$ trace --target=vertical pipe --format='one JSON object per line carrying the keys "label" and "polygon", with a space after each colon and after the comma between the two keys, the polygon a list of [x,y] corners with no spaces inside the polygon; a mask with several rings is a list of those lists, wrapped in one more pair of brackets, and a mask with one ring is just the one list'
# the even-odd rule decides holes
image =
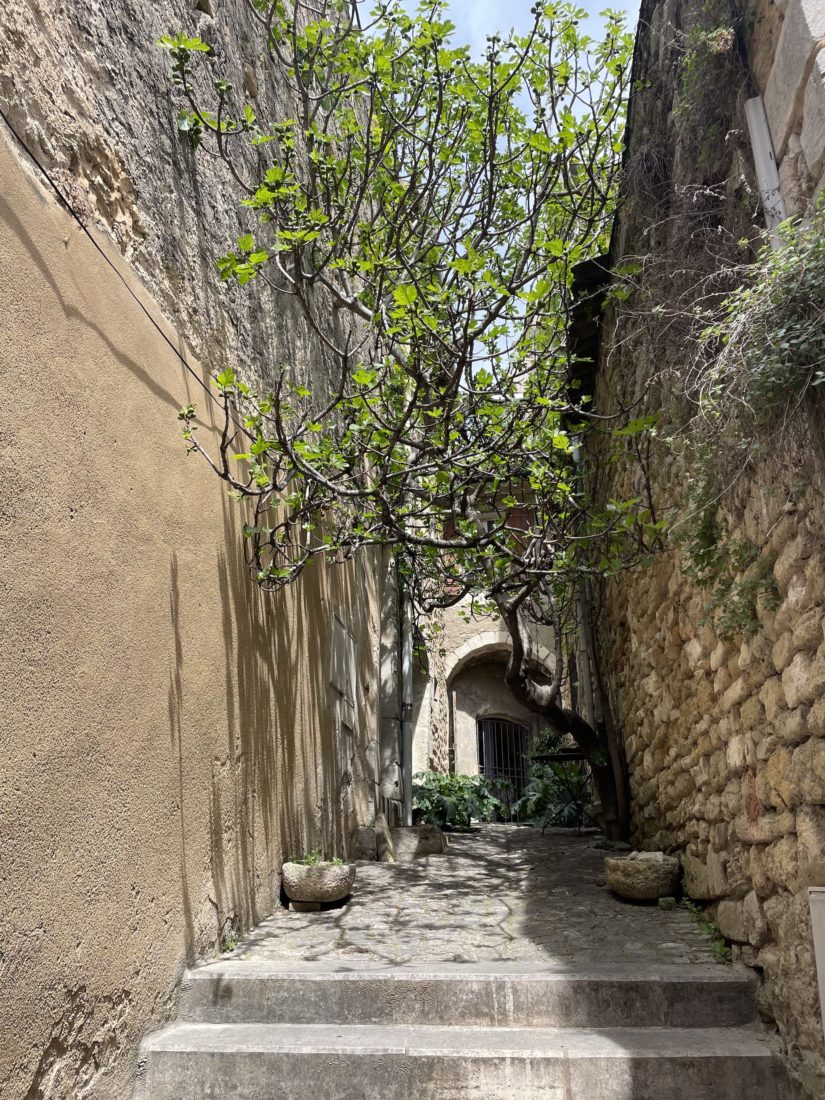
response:
{"label": "vertical pipe", "polygon": [[584,582],[580,581],[577,588],[577,622],[578,644],[578,660],[586,720],[592,728],[596,729],[596,720],[591,666],[586,617],[588,608]]}
{"label": "vertical pipe", "polygon": [[780,242],[780,238],[776,231],[777,227],[787,216],[786,206],[780,190],[780,183],[777,166],[762,98],[757,95],[745,102],[745,114],[753,155],[758,187],[766,223],[774,249]]}
{"label": "vertical pipe", "polygon": [[[596,720],[592,674],[587,626],[587,619],[589,604],[584,579],[577,583],[576,603],[577,607],[578,665],[585,712],[584,716],[591,727],[596,729]],[[582,461],[581,448],[578,442],[574,442],[572,449],[574,463],[581,478]]]}
{"label": "vertical pipe", "polygon": [[401,757],[402,779],[402,825],[412,826],[412,773],[413,737],[412,715],[413,709],[413,631],[411,599],[405,588],[403,592],[402,601],[401,658]]}

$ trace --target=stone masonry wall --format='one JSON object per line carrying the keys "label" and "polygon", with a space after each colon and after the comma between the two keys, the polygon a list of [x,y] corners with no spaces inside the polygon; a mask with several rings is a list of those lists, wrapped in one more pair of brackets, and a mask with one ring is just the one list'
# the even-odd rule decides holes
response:
{"label": "stone masonry wall", "polygon": [[[733,946],[733,957],[755,968],[762,980],[759,996],[765,1019],[775,1021],[794,1074],[807,1096],[825,1095],[825,1055],[808,910],[807,886],[825,884],[825,502],[817,426],[804,409],[776,452],[745,472],[720,505],[731,536],[751,543],[775,580],[777,607],[757,606],[758,628],[753,636],[721,640],[707,616],[709,596],[688,577],[678,548],[659,555],[652,566],[604,589],[599,610],[599,636],[611,701],[625,734],[633,808],[633,843],[682,854],[686,893],[704,906]],[[736,237],[750,237],[756,208],[742,105],[756,87],[763,91],[788,205],[796,210],[813,196],[821,173],[825,103],[821,90],[825,4],[801,0],[747,5],[743,24],[751,71],[732,51],[718,93],[731,113],[722,141],[713,146],[708,128],[698,127],[702,144],[689,150],[685,133],[693,125],[681,86],[687,32],[704,16],[696,0],[647,0],[642,6],[626,160],[627,193],[614,239],[614,264],[627,256],[677,254],[680,269],[701,232],[709,255],[721,246],[713,221],[686,221],[716,183],[723,198],[711,210]],[[601,410],[634,400],[667,410],[669,394],[662,370],[681,368],[678,332],[641,335],[644,319],[629,320],[615,341],[616,312],[609,308],[604,320],[595,405]],[[686,472],[677,453],[663,443],[654,443],[651,467],[653,497],[662,510],[679,501]],[[661,280],[646,308],[676,292],[678,275]],[[701,164],[707,149],[715,150],[716,164]],[[680,238],[679,225],[692,227]]]}

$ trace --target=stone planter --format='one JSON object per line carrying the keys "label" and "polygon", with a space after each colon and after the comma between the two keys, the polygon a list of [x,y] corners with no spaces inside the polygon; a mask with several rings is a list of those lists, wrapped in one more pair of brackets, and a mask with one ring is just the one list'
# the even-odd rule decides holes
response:
{"label": "stone planter", "polygon": [[392,845],[392,855],[395,862],[406,863],[435,854],[442,854],[446,849],[446,839],[442,831],[438,826],[426,824],[406,827],[401,826],[390,829],[390,834]]}
{"label": "stone planter", "polygon": [[668,856],[661,852],[634,852],[626,857],[606,857],[604,863],[606,878],[611,889],[622,897],[634,900],[654,900],[674,894],[679,881],[680,863],[676,857]]}
{"label": "stone planter", "polygon": [[339,901],[350,895],[357,870],[354,864],[343,864],[322,861],[314,864],[287,862],[282,867],[282,887],[296,910],[318,910],[323,903]]}

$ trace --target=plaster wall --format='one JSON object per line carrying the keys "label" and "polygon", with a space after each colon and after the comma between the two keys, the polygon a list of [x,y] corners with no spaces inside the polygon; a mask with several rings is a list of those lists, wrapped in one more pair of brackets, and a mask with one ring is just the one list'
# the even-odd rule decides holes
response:
{"label": "plaster wall", "polygon": [[[504,680],[507,657],[511,648],[510,638],[499,617],[473,614],[469,599],[438,613],[427,626],[425,664],[417,663],[414,685],[414,769],[433,768],[474,775],[478,770],[475,720],[480,715],[508,716],[534,729],[535,716],[515,700]],[[551,672],[553,667],[553,633],[551,628],[531,626],[531,637],[535,655]],[[484,664],[485,675],[479,677],[477,666]]]}
{"label": "plaster wall", "polygon": [[[269,362],[288,358],[313,385],[325,385],[324,367],[298,314],[253,284],[241,290],[218,283],[215,261],[249,225],[237,189],[218,161],[195,153],[177,127],[179,101],[171,86],[169,60],[155,43],[162,34],[180,30],[207,38],[237,91],[264,117],[283,118],[292,111],[285,91],[269,78],[263,45],[245,0],[66,1],[4,0],[0,22],[0,108],[77,214],[70,219],[15,145],[0,153],[0,353],[5,399],[0,435],[5,475],[0,486],[0,542],[4,556],[0,815],[4,849],[1,872],[0,1090],[4,1097],[128,1097],[138,1039],[172,1015],[181,969],[267,914],[278,901],[280,862],[313,846],[343,854],[354,824],[370,820],[379,795],[379,608],[394,604],[377,563],[366,556],[344,569],[318,569],[284,597],[260,599],[241,556],[241,513],[196,457],[185,458],[175,410],[196,400],[205,437],[211,425],[208,374],[229,364],[249,378],[265,378]],[[331,615],[337,614],[357,641],[357,699],[351,708],[330,685]],[[254,154],[245,152],[240,167],[249,172]]]}
{"label": "plaster wall", "polygon": [[[41,181],[3,134],[0,144],[0,369],[3,394],[0,535],[3,638],[0,660],[0,834],[4,839],[0,871],[0,1030],[0,1078],[4,1100],[84,1097],[116,1100],[130,1095],[138,1039],[174,1014],[177,984],[184,966],[219,950],[227,938],[263,918],[278,904],[280,862],[315,846],[344,855],[350,830],[372,814],[377,692],[378,576],[365,557],[345,569],[319,569],[293,592],[265,600],[256,592],[241,555],[240,513],[202,463],[185,456],[175,410],[197,397],[209,432],[206,374],[106,237],[93,232],[94,242],[48,194]],[[330,683],[329,622],[337,610],[358,640],[358,689],[355,709],[344,712]]]}
{"label": "plaster wall", "polygon": [[477,719],[487,717],[496,717],[519,723],[527,727],[534,735],[538,732],[540,723],[537,716],[518,704],[504,682],[504,666],[499,662],[485,662],[466,668],[453,678],[450,686],[451,706],[453,715],[455,747],[455,772],[461,774],[478,774],[479,768],[477,734]]}

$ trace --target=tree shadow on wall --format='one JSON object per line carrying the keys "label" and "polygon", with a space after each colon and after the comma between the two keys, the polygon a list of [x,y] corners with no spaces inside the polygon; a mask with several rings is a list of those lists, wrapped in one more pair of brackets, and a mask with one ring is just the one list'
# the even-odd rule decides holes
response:
{"label": "tree shadow on wall", "polygon": [[[213,735],[209,797],[209,850],[212,885],[209,899],[216,913],[218,946],[268,915],[279,904],[281,862],[319,847],[330,855],[345,855],[348,832],[353,823],[351,761],[342,746],[337,692],[330,684],[330,628],[333,609],[360,615],[357,569],[321,567],[310,571],[286,592],[267,595],[258,589],[243,557],[240,511],[225,499],[223,506],[225,541],[215,557],[224,651],[223,677],[216,695],[202,668],[184,676],[184,660],[191,669],[199,654],[185,655],[180,623],[181,603],[177,553],[171,555],[170,602],[175,648],[174,668],[170,671],[169,720],[177,755],[180,831],[181,885],[189,963],[208,945],[198,944],[187,867],[188,820],[186,742]],[[225,706],[225,733],[223,740],[210,729],[192,726],[201,710],[217,712]],[[209,688],[208,699],[192,699],[193,682]],[[203,761],[204,745],[199,744],[196,755]]]}

